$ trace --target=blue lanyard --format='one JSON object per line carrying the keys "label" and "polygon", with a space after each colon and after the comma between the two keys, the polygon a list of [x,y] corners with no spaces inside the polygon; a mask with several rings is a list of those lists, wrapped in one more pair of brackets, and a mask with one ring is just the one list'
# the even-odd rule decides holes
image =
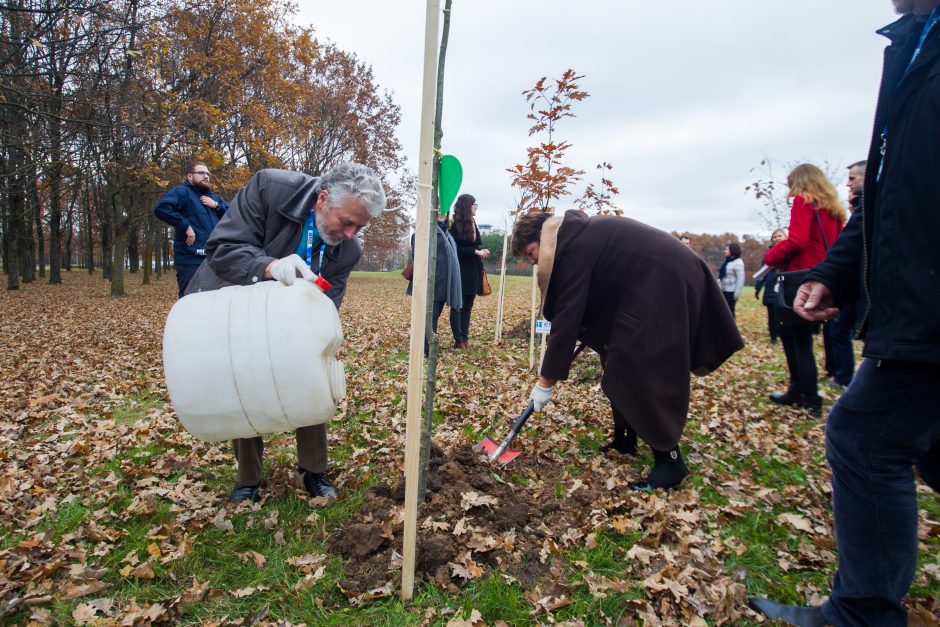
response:
{"label": "blue lanyard", "polygon": [[[305,251],[307,265],[312,268],[312,258],[314,246],[314,242],[318,232],[315,227],[314,212],[311,211],[306,222],[306,231],[307,233]],[[321,243],[319,248],[318,271],[318,276],[322,274],[323,260],[326,247],[326,243]]]}
{"label": "blue lanyard", "polygon": [[[940,19],[939,7],[935,7],[932,11],[922,31],[915,49],[902,77],[901,82],[906,77],[921,51],[927,37],[934,26]],[[880,150],[882,157],[877,175],[875,180],[880,180],[884,163],[884,158],[886,150],[888,133],[887,123],[883,128],[881,134],[881,145]]]}
{"label": "blue lanyard", "polygon": [[925,25],[911,59],[905,71],[905,75],[909,72],[911,67],[920,53],[927,36],[933,27],[940,18],[940,12],[939,14],[936,6],[931,13]]}

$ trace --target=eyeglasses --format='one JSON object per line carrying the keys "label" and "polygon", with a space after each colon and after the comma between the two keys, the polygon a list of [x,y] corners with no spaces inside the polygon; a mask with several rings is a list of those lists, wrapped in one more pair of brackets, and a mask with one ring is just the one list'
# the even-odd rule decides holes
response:
{"label": "eyeglasses", "polygon": [[211,176],[210,172],[208,171],[191,171],[190,174],[202,175],[207,176]]}

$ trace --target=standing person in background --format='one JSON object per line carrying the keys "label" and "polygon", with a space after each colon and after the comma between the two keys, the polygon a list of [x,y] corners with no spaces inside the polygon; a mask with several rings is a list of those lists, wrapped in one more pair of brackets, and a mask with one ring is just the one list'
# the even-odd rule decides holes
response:
{"label": "standing person in background", "polygon": [[[449,215],[439,216],[437,223],[437,242],[433,304],[432,329],[436,334],[438,327],[438,321],[445,304],[450,306],[452,311],[462,309],[462,292],[460,278],[460,269],[456,251],[456,245],[448,230],[447,222]],[[413,291],[413,276],[408,279],[406,294],[411,295]],[[415,234],[411,238],[412,260],[414,257]],[[424,346],[425,357],[429,352],[429,344],[426,336]]]}
{"label": "standing person in background", "polygon": [[735,316],[735,305],[741,294],[745,283],[745,267],[741,255],[741,246],[736,242],[729,242],[725,248],[725,259],[719,271],[719,285],[733,316]]}
{"label": "standing person in background", "polygon": [[189,283],[199,266],[206,257],[205,247],[210,233],[228,208],[228,204],[208,187],[211,175],[207,165],[201,161],[195,161],[187,165],[184,182],[167,193],[154,208],[154,214],[161,220],[173,226],[175,230],[174,247],[174,264],[178,280],[179,297],[183,296]]}
{"label": "standing person in background", "polygon": [[[755,298],[759,298],[762,288],[764,292],[762,302],[767,311],[768,330],[771,344],[775,344],[778,337],[778,329],[774,314],[774,308],[776,300],[776,280],[778,273],[776,269],[769,269],[769,271],[755,283]],[[774,231],[771,236],[770,248],[787,238],[786,230],[781,228]]]}
{"label": "standing person in background", "polygon": [[[858,301],[842,303],[838,316],[828,324],[826,348],[828,370],[831,376],[826,383],[838,388],[844,388],[849,385],[855,373],[854,352],[852,338],[859,320],[859,310]],[[849,213],[853,214],[860,205],[863,193],[862,189],[866,170],[867,161],[859,161],[848,167],[848,183]]]}
{"label": "standing person in background", "polygon": [[489,250],[482,247],[482,238],[475,222],[475,216],[478,206],[473,195],[463,194],[456,199],[450,231],[456,246],[460,269],[460,279],[462,291],[462,307],[458,309],[451,308],[450,317],[451,328],[455,339],[455,348],[469,350],[469,329],[472,309],[475,298],[482,290],[483,282],[483,260],[489,257]]}
{"label": "standing person in background", "polygon": [[[362,256],[362,246],[357,237],[360,230],[381,214],[387,203],[382,182],[373,170],[365,165],[346,163],[332,168],[321,177],[312,177],[304,173],[265,168],[254,174],[234,198],[231,209],[208,239],[206,260],[195,275],[188,289],[189,293],[214,290],[230,285],[250,285],[265,280],[275,280],[290,286],[299,278],[312,281],[319,275],[331,285],[325,293],[339,310],[346,292],[349,275]],[[327,424],[300,427],[295,431],[298,461],[297,470],[308,493],[315,497],[337,495],[337,491],[325,476],[328,465]],[[259,499],[258,491],[263,475],[263,437],[234,439],[232,443],[237,463],[237,482],[228,497],[231,502]],[[290,329],[257,329],[258,333],[275,332],[290,333]],[[317,324],[311,320],[298,320],[296,324]]]}
{"label": "standing person in background", "polygon": [[[940,491],[940,413],[937,408],[937,390],[940,385],[940,290],[936,289],[940,268],[940,250],[935,243],[940,227],[940,141],[940,109],[940,11],[937,0],[892,0],[901,18],[878,32],[891,40],[884,53],[884,64],[861,206],[823,262],[811,271],[794,299],[794,311],[808,320],[830,319],[841,302],[853,302],[862,290],[868,297],[860,333],[865,342],[864,359],[852,382],[833,407],[826,424],[826,459],[832,471],[832,502],[839,561],[828,600],[820,606],[797,607],[754,598],[750,605],[769,618],[809,627],[824,625],[898,627],[909,625],[904,601],[913,580],[918,556],[918,498],[912,466],[927,486]],[[925,562],[936,560],[936,552],[924,541]]]}
{"label": "standing person in background", "polygon": [[[811,268],[824,259],[828,247],[835,243],[846,217],[846,211],[838,199],[837,192],[821,170],[812,164],[800,164],[788,174],[789,198],[793,198],[787,238],[771,248],[764,257],[765,264],[785,272]],[[785,352],[790,378],[786,392],[775,392],[770,395],[770,400],[779,404],[800,406],[815,416],[821,416],[822,400],[818,392],[816,361],[813,352],[813,325],[780,326],[779,336]]]}
{"label": "standing person in background", "polygon": [[691,248],[691,241],[689,236],[685,235],[684,235],[679,238],[681,243],[686,246],[686,247]]}

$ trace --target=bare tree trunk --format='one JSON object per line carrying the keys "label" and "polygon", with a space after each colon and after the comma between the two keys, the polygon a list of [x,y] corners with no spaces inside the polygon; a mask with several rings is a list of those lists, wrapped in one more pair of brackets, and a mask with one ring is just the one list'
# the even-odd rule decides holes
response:
{"label": "bare tree trunk", "polygon": [[30,184],[33,210],[32,215],[35,224],[37,260],[38,266],[38,276],[45,279],[45,243],[44,230],[42,221],[43,211],[43,207],[39,189],[40,184],[36,167],[34,162],[32,169],[32,180]]}

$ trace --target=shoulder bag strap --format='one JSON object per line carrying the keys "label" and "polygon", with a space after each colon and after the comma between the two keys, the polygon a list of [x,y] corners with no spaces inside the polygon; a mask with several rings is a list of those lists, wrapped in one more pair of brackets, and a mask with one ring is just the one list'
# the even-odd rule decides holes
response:
{"label": "shoulder bag strap", "polygon": [[820,227],[821,235],[823,239],[825,250],[828,251],[829,246],[820,216],[819,215],[820,210],[814,206],[814,212],[818,223]]}

